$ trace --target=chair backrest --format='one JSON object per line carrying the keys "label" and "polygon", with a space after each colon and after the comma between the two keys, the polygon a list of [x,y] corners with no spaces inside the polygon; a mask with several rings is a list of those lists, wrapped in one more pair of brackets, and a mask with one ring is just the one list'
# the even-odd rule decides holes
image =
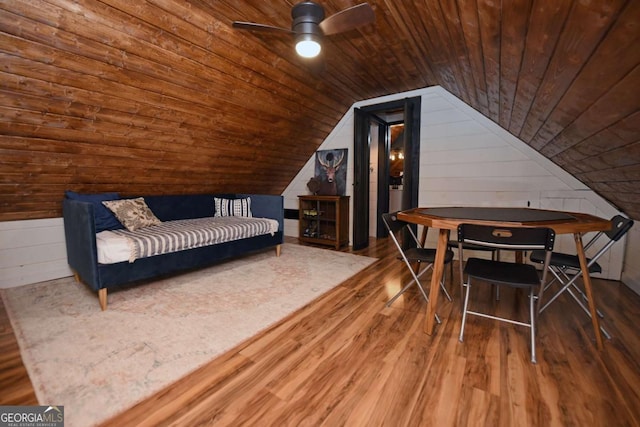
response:
{"label": "chair backrest", "polygon": [[513,250],[539,250],[552,251],[555,243],[555,233],[552,229],[541,227],[531,228],[509,227],[469,224],[460,224],[457,229],[458,233],[458,241],[460,244],[469,243],[502,249]]}
{"label": "chair backrest", "polygon": [[615,215],[611,220],[612,226],[610,230],[602,232],[598,232],[584,247],[585,252],[592,246],[595,246],[596,241],[600,242],[600,238],[604,233],[609,239],[594,255],[589,257],[588,266],[590,267],[597,262],[598,259],[605,253],[620,239],[630,230],[634,223],[633,219],[626,218],[620,215]]}
{"label": "chair backrest", "polygon": [[389,232],[393,234],[397,234],[401,230],[408,224],[404,221],[398,219],[396,211],[392,213],[383,213],[382,217],[383,221]]}
{"label": "chair backrest", "polygon": [[628,232],[631,227],[633,226],[634,222],[632,219],[626,218],[620,215],[615,215],[611,220],[612,224],[612,228],[604,233],[613,241],[617,241]]}
{"label": "chair backrest", "polygon": [[[412,229],[410,223],[400,220],[397,216],[398,211],[391,213],[384,213],[382,216],[383,222],[389,232],[389,234],[398,248],[402,251],[410,247],[420,247],[420,243],[416,235]],[[400,235],[399,233],[400,231],[404,232]],[[398,239],[399,234],[400,236],[400,241]]]}

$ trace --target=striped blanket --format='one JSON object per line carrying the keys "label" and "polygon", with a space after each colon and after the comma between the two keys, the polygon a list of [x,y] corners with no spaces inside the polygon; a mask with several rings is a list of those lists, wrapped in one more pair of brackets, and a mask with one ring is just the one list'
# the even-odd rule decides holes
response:
{"label": "striped blanket", "polygon": [[278,231],[278,221],[272,219],[239,217],[231,216],[227,217],[214,217],[169,221],[153,226],[147,227],[133,231],[123,230],[113,230],[112,232],[126,238],[131,250],[129,262],[142,258],[210,245],[267,234],[273,234]]}

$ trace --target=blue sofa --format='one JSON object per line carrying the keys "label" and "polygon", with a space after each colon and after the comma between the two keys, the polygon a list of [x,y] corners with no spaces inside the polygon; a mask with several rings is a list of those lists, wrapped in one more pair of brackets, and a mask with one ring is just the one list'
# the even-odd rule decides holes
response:
{"label": "blue sofa", "polygon": [[[99,264],[97,259],[96,232],[103,229],[101,220],[96,221],[96,212],[99,216],[101,207],[97,202],[76,200],[68,198],[63,199],[63,215],[67,252],[68,264],[74,272],[76,279],[86,284],[97,292],[102,310],[107,308],[107,289],[115,288],[121,285],[182,271],[210,265],[229,258],[272,247],[276,247],[276,255],[280,255],[280,246],[284,240],[284,212],[282,196],[249,194],[209,194],[207,195],[182,195],[142,196],[153,213],[162,221],[208,217],[213,216],[214,208],[213,197],[230,198],[238,198],[251,197],[251,210],[254,217],[272,218],[279,222],[279,231],[273,235],[269,234],[161,255],[138,259],[134,263],[124,262],[112,264]],[[117,223],[111,228],[123,228]]]}

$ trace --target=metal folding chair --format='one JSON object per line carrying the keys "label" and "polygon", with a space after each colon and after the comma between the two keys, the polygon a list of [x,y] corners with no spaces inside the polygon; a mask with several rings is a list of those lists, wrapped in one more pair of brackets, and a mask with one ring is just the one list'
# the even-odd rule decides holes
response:
{"label": "metal folding chair", "polygon": [[[415,283],[426,302],[430,301],[420,281],[420,277],[429,270],[433,270],[433,265],[436,253],[436,249],[426,248],[421,247],[418,238],[409,223],[399,220],[396,213],[386,213],[381,216],[391,238],[400,254],[399,259],[401,259],[410,271],[413,279],[408,283],[393,297],[386,304],[387,308],[399,297]],[[440,287],[450,302],[451,298],[445,287],[445,275],[443,270],[443,276],[440,281]],[[451,263],[453,257],[453,253],[450,249],[446,251],[444,263]],[[411,237],[401,244],[399,239],[399,235],[406,232]],[[418,267],[415,270],[411,263],[417,263]],[[436,319],[439,323],[440,320],[436,314]]]}
{"label": "metal folding chair", "polygon": [[[575,281],[583,275],[579,260],[577,255],[558,252],[553,252],[548,268],[554,278],[545,285],[547,289],[557,281],[562,287],[540,308],[540,312],[544,310],[560,296],[565,291],[572,297],[587,315],[591,317],[590,309],[584,304],[588,301],[586,295]],[[586,252],[605,236],[609,239],[603,247],[598,250],[593,257],[587,259],[587,263],[590,274],[602,272],[602,268],[597,262],[612,246],[626,234],[633,225],[634,221],[617,214],[611,219],[612,227],[609,231],[597,233],[584,247]],[[533,251],[530,255],[530,261],[538,263],[544,263],[544,253],[540,251]],[[611,337],[604,327],[600,326],[602,332],[609,340]],[[602,312],[597,309],[598,316],[603,317]]]}
{"label": "metal folding chair", "polygon": [[[531,341],[531,361],[536,364],[536,355],[535,338],[537,311],[535,307],[535,301],[541,299],[546,279],[547,265],[551,257],[555,239],[555,233],[552,229],[544,228],[501,227],[467,224],[461,224],[458,228],[459,253],[462,257],[465,243],[513,251],[540,250],[545,253],[545,266],[541,279],[535,267],[531,264],[527,264],[475,258],[469,258],[466,263],[463,272],[466,276],[466,282],[462,285],[467,289],[464,296],[462,324],[458,341],[463,342],[466,319],[469,314],[527,327],[530,329]],[[476,280],[489,285],[502,285],[529,290],[529,323],[476,311],[469,310],[469,297],[472,283]]]}
{"label": "metal folding chair", "polygon": [[[463,243],[463,250],[471,250],[481,252],[491,252],[491,259],[499,261],[500,259],[500,250],[496,248],[491,247],[487,247],[468,243]],[[464,280],[463,271],[464,261],[461,253],[458,254],[459,259],[460,287],[461,295],[461,299],[464,293],[463,290],[463,284]],[[457,240],[449,240],[447,244],[448,248],[454,249],[452,248],[458,249],[459,243]],[[452,278],[453,276],[453,262],[450,265],[450,272]],[[499,299],[499,289],[496,289],[496,299]]]}

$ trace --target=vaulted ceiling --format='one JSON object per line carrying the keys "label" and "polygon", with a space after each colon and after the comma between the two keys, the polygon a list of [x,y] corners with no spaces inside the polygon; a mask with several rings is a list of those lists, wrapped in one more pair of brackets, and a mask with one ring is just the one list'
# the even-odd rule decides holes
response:
{"label": "vaulted ceiling", "polygon": [[[291,1],[186,0],[20,0],[0,2],[0,220],[58,217],[64,189],[86,192],[118,191],[125,195],[220,192],[230,191],[280,194],[353,103],[361,100],[438,84],[552,160],[630,216],[640,220],[640,0],[370,0],[376,15],[375,24],[325,39],[323,46],[324,69],[311,67],[295,55],[290,37],[235,30],[230,25],[235,19],[289,27]],[[356,0],[322,0],[327,16],[360,2]]]}

